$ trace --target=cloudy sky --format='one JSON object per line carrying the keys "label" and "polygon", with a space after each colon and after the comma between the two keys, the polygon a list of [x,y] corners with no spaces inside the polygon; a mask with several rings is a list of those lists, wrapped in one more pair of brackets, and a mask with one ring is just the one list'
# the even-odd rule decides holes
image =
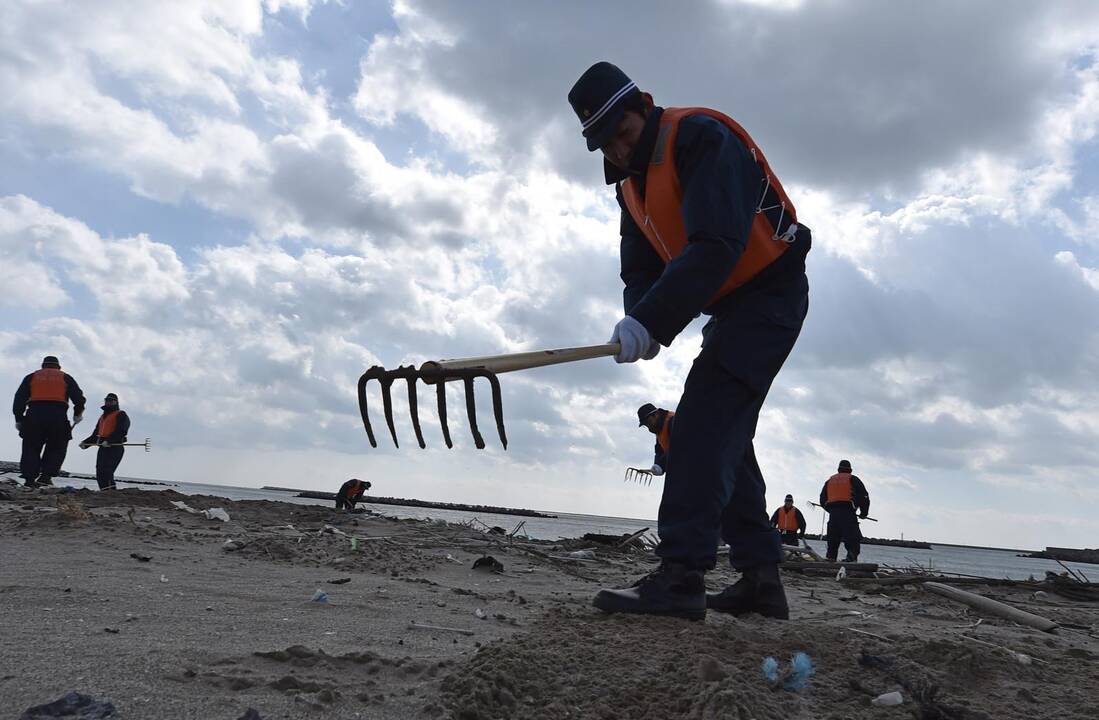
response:
{"label": "cloudy sky", "polygon": [[[635,407],[648,400],[673,408],[700,339],[696,322],[654,361],[623,368],[607,359],[502,377],[511,449],[476,452],[462,421],[460,390],[451,395],[454,450],[445,450],[429,401],[423,420],[429,451],[418,450],[398,402],[402,449],[369,447],[357,416],[353,385],[366,366],[604,342],[621,314],[616,205],[565,101],[571,83],[594,60],[614,60],[663,105],[709,105],[735,116],[761,144],[815,235],[809,266],[812,305],[802,338],[770,394],[756,440],[774,506],[790,491],[805,510],[841,457],[849,458],[873,495],[874,534],[1012,546],[1094,546],[1099,430],[1099,5],[1094,3],[946,2],[487,2],[264,0],[158,2],[11,0],[0,8],[0,385],[13,389],[47,352],[57,354],[93,400],[116,391],[133,418],[133,438],[153,437],[154,453],[128,455],[122,474],[213,483],[331,488],[350,475],[368,478],[385,494],[653,518],[660,490],[621,483],[624,467],[651,463],[652,436],[636,428]],[[95,456],[72,448],[67,470],[90,472]],[[17,458],[18,440],[11,426],[0,438],[0,457]],[[483,426],[491,426],[487,392],[479,399]]]}

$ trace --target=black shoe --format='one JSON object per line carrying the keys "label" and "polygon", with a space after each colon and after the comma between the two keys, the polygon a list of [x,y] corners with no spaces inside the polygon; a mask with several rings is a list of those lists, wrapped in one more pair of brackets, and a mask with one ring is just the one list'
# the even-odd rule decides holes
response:
{"label": "black shoe", "polygon": [[853,556],[849,554],[844,558],[843,562],[846,563],[853,563],[857,562],[857,557]]}
{"label": "black shoe", "polygon": [[24,487],[33,489],[37,487],[37,482],[33,479],[24,479]]}
{"label": "black shoe", "polygon": [[44,475],[40,475],[36,482],[39,487],[53,487],[52,479],[49,477]]}
{"label": "black shoe", "polygon": [[754,612],[768,618],[789,619],[789,608],[779,574],[777,564],[773,565],[764,565],[746,569],[738,582],[719,593],[706,593],[706,604],[709,609],[738,616]]}
{"label": "black shoe", "polygon": [[682,564],[665,562],[656,570],[641,579],[631,587],[623,589],[605,589],[598,592],[593,600],[593,606],[609,613],[616,612],[672,616],[695,620],[703,620],[706,612],[706,598],[703,572],[691,569]]}

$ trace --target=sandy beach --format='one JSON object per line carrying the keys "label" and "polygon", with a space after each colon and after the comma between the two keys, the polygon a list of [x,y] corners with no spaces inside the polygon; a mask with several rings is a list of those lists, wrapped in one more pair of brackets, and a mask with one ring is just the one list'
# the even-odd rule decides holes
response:
{"label": "sandy beach", "polygon": [[[1018,588],[965,586],[1063,624],[1051,634],[990,617],[912,585],[842,584],[833,578],[784,573],[793,618],[788,622],[710,614],[704,622],[603,615],[589,605],[593,592],[603,585],[627,584],[652,567],[653,558],[596,547],[594,560],[564,559],[570,551],[593,546],[584,542],[512,541],[459,525],[336,513],[326,508],[129,489],[109,493],[40,491],[0,483],[0,690],[6,718],[74,691],[114,704],[114,718],[208,719],[265,718],[635,718],[837,719],[854,718],[1099,718],[1099,605]],[[776,689],[762,677],[761,662],[770,655],[784,664],[799,650],[811,656],[817,670],[802,691]],[[179,510],[173,500],[197,509],[224,508],[228,522]],[[503,563],[503,573],[472,569],[473,562],[487,553]],[[898,707],[873,706],[870,699],[897,689],[905,699]],[[725,566],[707,576],[713,588],[736,578]],[[328,602],[311,600],[319,589]]]}

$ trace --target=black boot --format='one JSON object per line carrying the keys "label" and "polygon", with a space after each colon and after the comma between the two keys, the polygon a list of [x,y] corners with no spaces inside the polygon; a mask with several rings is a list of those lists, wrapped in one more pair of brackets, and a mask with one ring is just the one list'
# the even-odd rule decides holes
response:
{"label": "black boot", "polygon": [[44,474],[39,476],[36,482],[39,487],[53,487],[52,478]]}
{"label": "black boot", "polygon": [[664,562],[658,569],[643,578],[633,586],[625,589],[605,589],[598,592],[593,600],[593,605],[603,611],[674,616],[694,620],[704,619],[707,605],[703,572],[691,569],[679,563]]}
{"label": "black boot", "polygon": [[719,593],[706,593],[706,603],[708,608],[720,612],[728,613],[738,616],[754,612],[767,617],[779,619],[788,619],[789,611],[777,564],[758,566],[746,569],[738,582]]}

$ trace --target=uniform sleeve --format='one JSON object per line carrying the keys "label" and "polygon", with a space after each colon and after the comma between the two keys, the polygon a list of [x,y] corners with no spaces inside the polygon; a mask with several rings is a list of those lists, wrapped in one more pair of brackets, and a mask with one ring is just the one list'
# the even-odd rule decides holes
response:
{"label": "uniform sleeve", "polygon": [[853,502],[860,512],[860,514],[865,515],[869,513],[870,501],[869,494],[860,478],[856,476],[852,476],[852,494]]}
{"label": "uniform sleeve", "polygon": [[116,422],[116,426],[114,431],[106,440],[110,443],[120,443],[125,442],[127,437],[130,426],[130,420],[127,414],[123,411],[119,411],[119,416]]}
{"label": "uniform sleeve", "polygon": [[827,480],[823,486],[819,498],[819,504],[824,507],[827,503]]}
{"label": "uniform sleeve", "polygon": [[777,527],[778,523],[778,510],[776,509],[772,515],[770,519],[770,523],[772,527]]}
{"label": "uniform sleeve", "polygon": [[664,262],[649,243],[631,216],[625,205],[620,187],[616,187],[616,196],[621,209],[620,232],[621,236],[620,253],[621,270],[620,276],[624,284],[623,295],[624,313],[628,315],[661,275],[664,269]]}
{"label": "uniform sleeve", "polygon": [[82,442],[81,440],[82,444],[95,445],[99,443],[100,439],[95,431],[98,429],[98,423],[94,426],[91,434],[86,438]]}
{"label": "uniform sleeve", "polygon": [[21,422],[25,414],[26,406],[30,396],[30,387],[31,375],[27,374],[17,389],[13,399],[13,413],[17,422]]}
{"label": "uniform sleeve", "polygon": [[799,534],[805,534],[807,527],[807,523],[803,514],[799,509],[795,508]]}
{"label": "uniform sleeve", "polygon": [[712,118],[697,116],[682,120],[676,139],[676,168],[682,194],[682,211],[688,243],[683,252],[669,263],[660,277],[630,312],[662,344],[667,345],[704,309],[731,272],[744,250],[751,227],[762,175],[744,144],[726,127]]}
{"label": "uniform sleeve", "polygon": [[69,400],[73,403],[74,415],[82,415],[85,409],[86,401],[84,394],[76,381],[72,376],[65,374],[65,379],[67,390]]}
{"label": "uniform sleeve", "polygon": [[653,464],[658,466],[667,471],[667,455],[659,443],[660,442],[656,442],[654,448],[654,457]]}

